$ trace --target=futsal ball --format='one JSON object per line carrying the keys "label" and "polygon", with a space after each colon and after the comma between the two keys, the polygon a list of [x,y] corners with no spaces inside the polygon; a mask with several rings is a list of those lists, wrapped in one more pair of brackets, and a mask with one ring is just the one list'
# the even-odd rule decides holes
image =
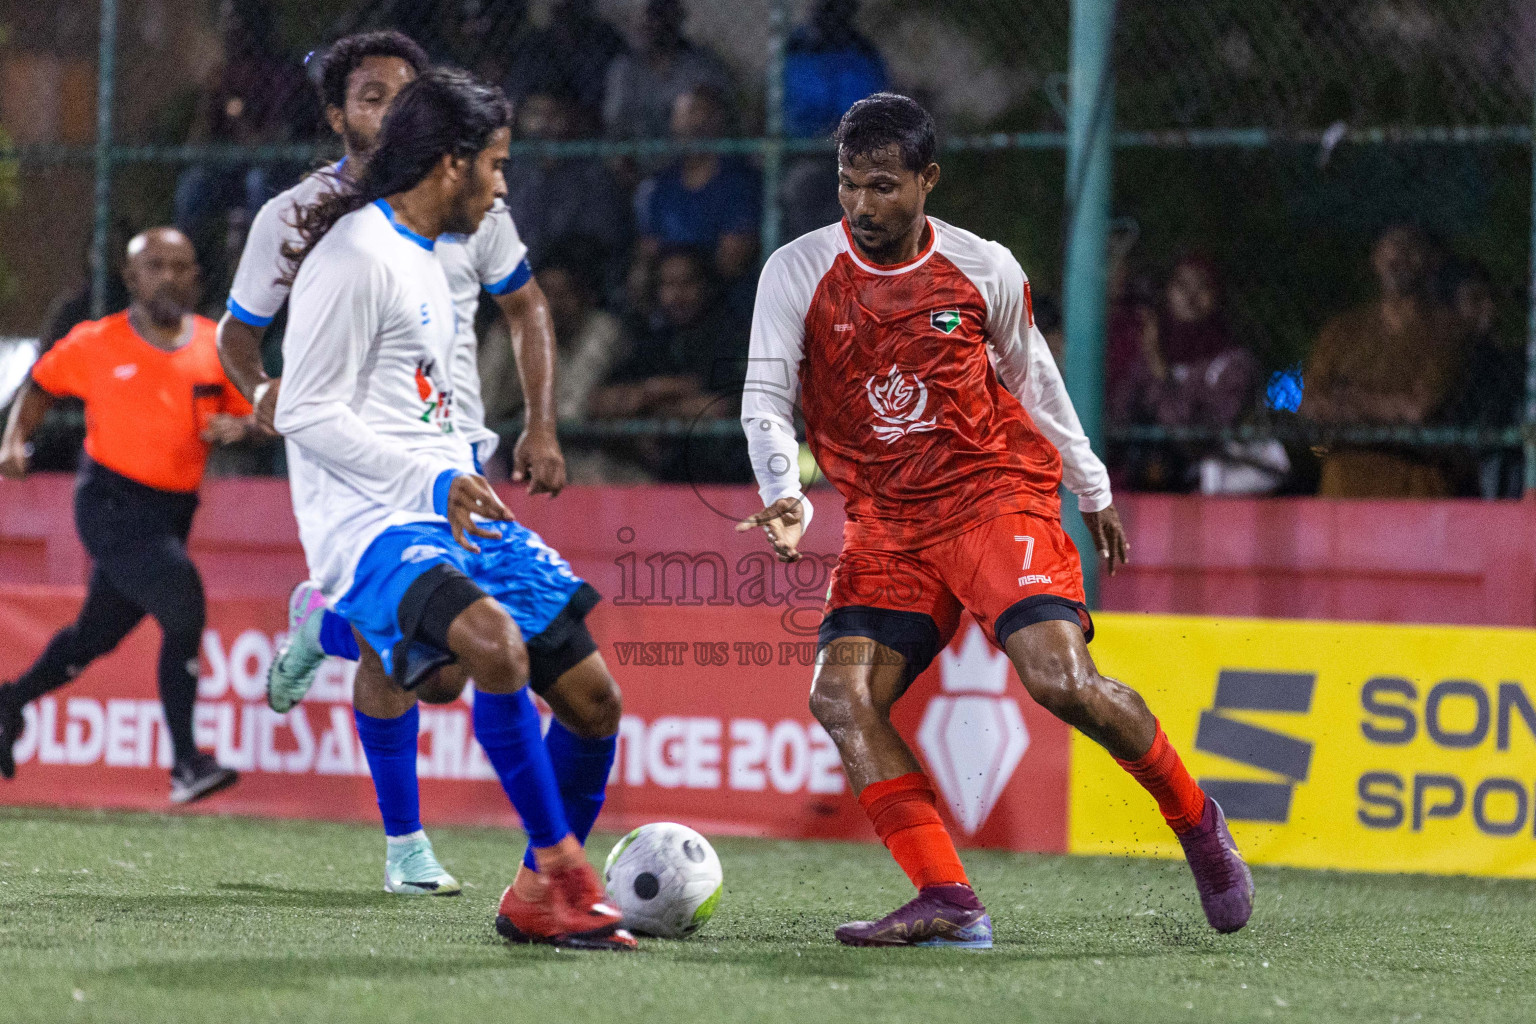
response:
{"label": "futsal ball", "polygon": [[720,860],[707,840],[695,830],[676,823],[653,823],[639,827],[621,839],[610,852],[605,863],[604,874],[608,895],[622,913],[624,926],[634,932],[662,938],[687,938],[709,921],[717,906],[724,886]]}

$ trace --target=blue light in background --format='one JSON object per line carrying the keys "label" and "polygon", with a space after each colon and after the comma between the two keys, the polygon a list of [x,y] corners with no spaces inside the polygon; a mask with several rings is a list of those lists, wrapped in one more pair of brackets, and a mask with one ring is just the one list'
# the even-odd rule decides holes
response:
{"label": "blue light in background", "polygon": [[1292,366],[1274,373],[1269,380],[1266,391],[1267,405],[1272,411],[1296,412],[1301,404],[1304,390],[1304,384],[1301,363]]}

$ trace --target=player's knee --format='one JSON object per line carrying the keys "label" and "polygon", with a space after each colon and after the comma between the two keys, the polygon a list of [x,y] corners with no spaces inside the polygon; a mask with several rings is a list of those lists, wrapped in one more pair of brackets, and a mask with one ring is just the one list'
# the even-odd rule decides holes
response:
{"label": "player's knee", "polygon": [[449,704],[458,699],[462,692],[468,677],[461,666],[445,666],[416,688],[416,696],[423,703],[436,705]]}
{"label": "player's knee", "polygon": [[530,668],[527,650],[514,628],[489,635],[478,636],[468,645],[470,649],[460,655],[476,682],[477,687],[493,693],[510,693],[525,685],[529,680]]}
{"label": "player's knee", "polygon": [[868,690],[852,674],[834,670],[825,670],[817,674],[810,693],[809,704],[813,716],[830,734],[848,728],[856,722],[861,711],[867,712],[873,710]]}
{"label": "player's knee", "polygon": [[621,693],[610,677],[604,686],[593,687],[585,696],[581,710],[580,720],[572,731],[586,739],[599,739],[614,735],[618,732],[623,711]]}
{"label": "player's knee", "polygon": [[1069,652],[1049,652],[1041,654],[1018,666],[1022,682],[1033,699],[1048,711],[1060,718],[1072,720],[1087,702],[1098,678],[1091,665]]}
{"label": "player's knee", "polygon": [[531,676],[528,652],[516,623],[502,607],[487,598],[473,604],[457,615],[448,629],[448,646],[481,690],[494,693],[510,693],[525,685]]}

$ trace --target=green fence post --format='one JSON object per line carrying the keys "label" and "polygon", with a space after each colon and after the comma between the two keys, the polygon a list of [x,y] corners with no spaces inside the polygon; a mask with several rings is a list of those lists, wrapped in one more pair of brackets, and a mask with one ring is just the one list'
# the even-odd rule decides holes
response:
{"label": "green fence post", "polygon": [[[1097,452],[1104,455],[1102,421],[1107,303],[1107,256],[1112,187],[1112,148],[1114,88],[1112,55],[1116,0],[1073,0],[1071,16],[1066,207],[1067,231],[1064,288],[1066,351],[1065,381],[1085,431]],[[1063,518],[1082,555],[1085,587],[1090,607],[1098,607],[1099,559],[1080,517],[1066,510]]]}
{"label": "green fence post", "polygon": [[1528,316],[1526,396],[1523,419],[1524,435],[1523,453],[1524,459],[1524,493],[1527,498],[1536,497],[1536,88],[1533,88],[1532,134],[1530,153],[1532,163],[1531,174],[1531,235],[1529,259],[1528,304]]}
{"label": "green fence post", "polygon": [[100,0],[99,29],[97,118],[94,156],[95,167],[92,253],[91,316],[98,319],[105,315],[108,274],[108,239],[110,224],[110,197],[111,191],[113,110],[115,86],[115,51],[117,19],[117,0]]}
{"label": "green fence post", "polygon": [[784,77],[785,47],[789,18],[789,0],[775,0],[771,14],[769,38],[769,61],[767,71],[765,102],[765,136],[763,152],[763,203],[761,233],[761,255],[764,259],[778,248],[781,228],[780,217],[784,146]]}

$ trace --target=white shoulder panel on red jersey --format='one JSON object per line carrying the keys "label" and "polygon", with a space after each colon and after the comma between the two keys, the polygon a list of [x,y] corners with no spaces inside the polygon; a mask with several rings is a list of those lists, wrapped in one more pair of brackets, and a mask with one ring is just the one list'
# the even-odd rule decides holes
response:
{"label": "white shoulder panel on red jersey", "polygon": [[1042,434],[1057,448],[1062,457],[1063,481],[1078,498],[1081,512],[1098,512],[1112,503],[1108,472],[1091,448],[1047,344],[1033,319],[1028,279],[1012,253],[1002,245],[930,217],[936,236],[936,249],[960,270],[980,291],[988,310],[987,334],[999,380],[1017,398]]}
{"label": "white shoulder panel on red jersey", "polygon": [[799,447],[794,428],[794,408],[799,395],[799,367],[803,357],[806,319],[819,284],[845,247],[841,222],[810,232],[776,250],[766,262],[760,278],[752,320],[749,359],[742,400],[741,421],[748,441],[749,453],[765,507],[786,496],[804,499],[799,480]]}

